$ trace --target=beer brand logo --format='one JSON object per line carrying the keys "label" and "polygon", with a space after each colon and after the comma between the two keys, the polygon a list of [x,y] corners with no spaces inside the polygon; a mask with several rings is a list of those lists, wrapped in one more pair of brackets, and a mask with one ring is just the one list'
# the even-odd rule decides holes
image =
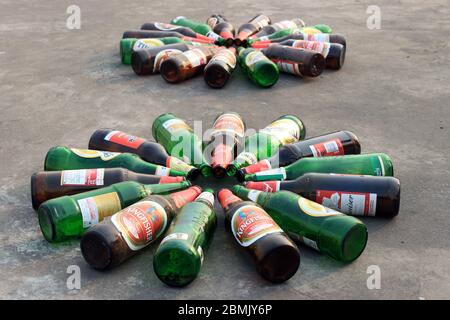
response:
{"label": "beer brand logo", "polygon": [[250,205],[239,208],[233,215],[231,223],[232,231],[236,239],[240,245],[246,247],[268,234],[279,232],[283,232],[280,228],[264,210],[256,206]]}
{"label": "beer brand logo", "polygon": [[138,250],[144,247],[159,237],[165,229],[167,224],[167,215],[163,207],[159,204],[153,201],[142,201],[125,209],[113,216],[111,220],[116,227],[122,234],[130,249],[134,250]]}
{"label": "beer brand logo", "polygon": [[299,197],[298,203],[300,208],[304,213],[314,217],[322,217],[338,215],[342,214],[342,213],[326,207],[320,204],[307,199],[302,197]]}
{"label": "beer brand logo", "polygon": [[137,41],[136,42],[133,47],[133,50],[146,49],[147,49],[164,45],[164,44],[161,40],[157,39],[141,39]]}
{"label": "beer brand logo", "polygon": [[154,26],[158,29],[164,31],[168,31],[175,30],[180,27],[175,25],[164,23],[154,23]]}
{"label": "beer brand logo", "polygon": [[81,149],[71,148],[71,151],[77,155],[78,156],[84,158],[95,158],[99,157],[104,161],[108,161],[121,154],[122,153],[104,151],[100,151],[85,149]]}

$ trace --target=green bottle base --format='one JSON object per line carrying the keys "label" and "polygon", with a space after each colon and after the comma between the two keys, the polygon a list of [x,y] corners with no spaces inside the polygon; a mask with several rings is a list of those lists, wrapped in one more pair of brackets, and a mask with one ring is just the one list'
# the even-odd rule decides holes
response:
{"label": "green bottle base", "polygon": [[154,257],[153,264],[155,273],[161,281],[170,286],[177,287],[182,287],[191,283],[197,276],[200,270],[201,263],[199,257],[194,251],[192,247],[183,245],[179,242],[177,242],[169,246],[169,242],[160,250],[158,250]]}
{"label": "green bottle base", "polygon": [[54,242],[57,240],[56,237],[56,232],[52,217],[51,218],[51,213],[48,208],[44,205],[45,206],[40,206],[38,213],[38,218],[41,231],[45,239],[49,242]]}

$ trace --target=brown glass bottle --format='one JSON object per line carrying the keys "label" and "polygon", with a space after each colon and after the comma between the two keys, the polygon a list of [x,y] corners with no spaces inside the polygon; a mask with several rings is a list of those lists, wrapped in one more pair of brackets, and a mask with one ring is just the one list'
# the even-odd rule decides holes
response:
{"label": "brown glass bottle", "polygon": [[232,232],[240,246],[244,248],[248,252],[255,263],[258,273],[267,280],[276,283],[280,283],[286,281],[294,275],[298,269],[300,264],[300,253],[297,247],[292,241],[267,213],[257,204],[251,201],[244,201],[236,196],[228,189],[222,189],[218,195],[219,201],[225,213],[225,225],[226,229]]}
{"label": "brown glass bottle", "polygon": [[141,76],[159,73],[162,62],[171,56],[191,49],[191,47],[184,43],[176,43],[152,48],[148,49],[137,50],[132,53],[131,60],[131,65],[133,70],[136,74]]}
{"label": "brown glass bottle", "polygon": [[323,71],[325,67],[325,59],[323,55],[317,52],[311,50],[294,48],[277,44],[272,44],[267,48],[260,51],[279,66],[280,71],[302,76],[315,77],[319,76]]}
{"label": "brown glass bottle", "polygon": [[247,23],[244,24],[240,26],[237,32],[237,36],[235,40],[235,44],[236,46],[240,46],[244,44],[245,40],[250,36],[256,33],[262,29],[264,27],[270,24],[271,23],[271,19],[267,16],[266,15],[258,14]]}
{"label": "brown glass bottle", "polygon": [[187,179],[192,180],[196,178],[200,174],[199,170],[178,159],[178,158],[169,156],[164,148],[158,143],[149,141],[139,137],[120,131],[108,129],[99,129],[93,133],[89,141],[89,149],[98,150],[117,152],[125,152],[137,154],[142,159],[148,162],[161,165],[172,169],[178,171],[187,173]]}
{"label": "brown glass bottle", "polygon": [[185,36],[191,37],[193,38],[197,38],[209,41],[212,44],[215,40],[204,35],[195,32],[191,29],[190,28],[181,26],[163,23],[153,22],[149,23],[145,23],[141,26],[141,30],[149,30],[166,31],[177,32]]}
{"label": "brown glass bottle", "polygon": [[286,166],[302,158],[309,157],[315,157],[334,156],[354,154],[361,154],[361,148],[358,137],[353,133],[349,131],[338,131],[310,138],[291,144],[285,145],[279,148],[278,152],[273,155],[269,158],[260,161],[247,167],[241,169],[238,173],[238,178],[242,178],[246,174],[250,174],[275,168]]}
{"label": "brown glass bottle", "polygon": [[188,189],[165,196],[156,195],[152,195],[118,212],[92,227],[87,230],[81,239],[80,244],[82,254],[87,263],[92,267],[99,270],[104,270],[113,268],[133,256],[137,253],[162,236],[169,225],[174,215],[187,203],[195,200],[202,190],[199,186],[195,186]]}
{"label": "brown glass bottle", "polygon": [[224,45],[228,47],[232,46],[234,41],[234,36],[235,30],[232,24],[222,15],[212,15],[211,17],[207,19],[207,24],[212,28],[214,32],[218,34],[224,39],[224,43],[218,43],[218,45]]}
{"label": "brown glass bottle", "polygon": [[308,173],[294,180],[282,181],[266,181],[256,182],[250,181],[245,183],[246,188],[268,192],[275,192],[284,190],[293,192],[327,207],[352,216],[372,216],[390,218],[394,217],[398,214],[400,206],[400,181],[394,177],[334,174]]}
{"label": "brown glass bottle", "polygon": [[315,41],[333,43],[337,43],[346,46],[346,40],[344,36],[340,34],[322,34],[324,33],[316,34],[312,34],[296,33],[294,34],[286,35],[286,36],[274,39],[268,40],[264,40],[252,39],[249,44],[252,46],[259,47],[258,44],[267,42],[272,43],[280,43],[287,40],[300,40]]}
{"label": "brown glass bottle", "polygon": [[136,173],[123,168],[99,168],[97,169],[85,169],[57,171],[45,171],[34,173],[31,177],[31,191],[32,205],[35,210],[39,209],[40,204],[50,199],[67,195],[71,195],[91,190],[105,187],[117,183],[125,181],[135,181],[144,184],[152,184],[175,183],[185,181],[184,177],[159,176]]}
{"label": "brown glass bottle", "polygon": [[220,48],[219,50],[213,57],[206,66],[204,70],[204,79],[207,84],[213,88],[223,88],[231,76],[236,67],[237,61],[236,54],[236,50],[232,47],[229,48]]}
{"label": "brown glass bottle", "polygon": [[171,56],[162,62],[160,70],[161,75],[168,83],[177,83],[190,78],[202,72],[204,68],[218,50],[218,48],[210,46],[205,46],[203,47],[199,47],[177,54]]}

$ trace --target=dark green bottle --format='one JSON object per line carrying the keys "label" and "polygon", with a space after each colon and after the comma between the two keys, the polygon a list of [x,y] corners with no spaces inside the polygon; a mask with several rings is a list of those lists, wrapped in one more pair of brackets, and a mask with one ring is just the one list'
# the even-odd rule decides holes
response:
{"label": "dark green bottle", "polygon": [[42,232],[46,240],[50,242],[60,242],[67,239],[81,236],[85,230],[103,220],[104,218],[112,215],[124,208],[152,194],[161,194],[180,189],[184,189],[191,185],[188,181],[170,184],[163,184],[145,185],[132,181],[126,181],[103,188],[90,191],[70,196],[65,196],[49,200],[40,205],[38,212],[39,223]]}
{"label": "dark green bottle", "polygon": [[291,238],[315,249],[335,259],[346,262],[351,262],[360,256],[366,246],[367,240],[367,228],[361,221],[354,217],[348,216],[337,211],[325,207],[319,204],[288,191],[282,191],[271,193],[247,189],[241,186],[234,186],[232,192],[242,199],[251,200],[259,204]]}
{"label": "dark green bottle", "polygon": [[274,85],[278,81],[279,77],[279,70],[276,64],[266,57],[263,53],[258,50],[252,48],[248,48],[238,47],[238,59],[239,63],[243,70],[252,81],[256,84],[262,87],[269,87]]}
{"label": "dark green bottle", "polygon": [[185,286],[192,282],[198,275],[203,264],[205,254],[211,242],[216,226],[216,216],[214,210],[214,194],[212,190],[208,189],[198,196],[196,200],[185,205],[174,218],[164,238],[158,248],[154,256],[153,263],[154,270],[159,279],[166,284],[170,286],[180,287]]}
{"label": "dark green bottle", "polygon": [[352,155],[311,158],[303,158],[285,167],[258,172],[254,174],[245,175],[245,181],[293,180],[306,173],[327,173],[352,174],[378,176],[393,176],[393,167],[392,162],[389,156],[383,153],[375,153],[371,154]]}
{"label": "dark green bottle", "polygon": [[150,163],[143,160],[137,155],[129,153],[125,153],[109,152],[93,150],[71,148],[58,146],[50,149],[46,156],[44,165],[45,171],[54,171],[78,169],[105,168],[111,168],[120,167],[139,173],[152,174],[162,176],[182,176],[186,177],[187,173],[176,171],[166,167]]}

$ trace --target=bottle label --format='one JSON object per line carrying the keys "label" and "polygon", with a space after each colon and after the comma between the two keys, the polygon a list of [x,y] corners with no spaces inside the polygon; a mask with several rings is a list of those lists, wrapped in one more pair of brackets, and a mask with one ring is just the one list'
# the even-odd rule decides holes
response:
{"label": "bottle label", "polygon": [[330,49],[330,43],[326,42],[313,41],[297,40],[293,42],[292,47],[297,48],[307,49],[310,50],[320,53],[326,58],[328,54]]}
{"label": "bottle label", "polygon": [[229,113],[225,113],[218,117],[214,123],[213,128],[211,135],[222,133],[231,133],[236,135],[240,137],[244,137],[245,126],[241,118],[237,115]]}
{"label": "bottle label", "polygon": [[299,197],[298,203],[300,208],[304,213],[314,217],[324,217],[337,215],[341,215],[342,213],[326,207],[320,204],[307,199],[302,197]]}
{"label": "bottle label", "polygon": [[202,192],[195,200],[195,201],[202,200],[208,202],[213,208],[214,204],[214,194],[206,191],[207,192]]}
{"label": "bottle label", "polygon": [[329,141],[328,141],[309,146],[311,147],[310,148],[314,157],[334,156],[343,155],[344,155],[344,149],[340,139],[334,139]]}
{"label": "bottle label", "polygon": [[258,61],[267,60],[266,56],[259,51],[255,50],[246,55],[245,62],[246,65],[249,69],[253,70],[253,65],[257,63]]}
{"label": "bottle label", "polygon": [[85,149],[81,149],[71,148],[71,151],[77,155],[78,156],[84,158],[100,158],[104,161],[108,161],[120,155],[122,153],[103,151],[91,150]]}
{"label": "bottle label", "polygon": [[304,39],[302,40],[313,41],[326,42],[330,42],[329,35],[329,34],[320,33],[316,34],[309,34],[302,32],[300,33],[303,34]]}
{"label": "bottle label", "polygon": [[183,55],[188,59],[190,63],[192,68],[199,66],[204,65],[208,62],[208,59],[204,52],[200,49],[196,48],[196,49],[189,50],[184,52]]}
{"label": "bottle label", "polygon": [[255,173],[257,180],[285,180],[286,178],[286,172],[284,167],[280,168],[278,168],[259,172]]}
{"label": "bottle label", "polygon": [[166,242],[171,240],[186,241],[188,240],[189,236],[187,233],[173,233],[164,237],[164,239],[160,242],[160,246],[161,245]]}
{"label": "bottle label", "polygon": [[237,63],[236,56],[233,52],[228,49],[222,49],[218,51],[211,60],[212,61],[220,61],[225,63],[232,69],[234,69]]}
{"label": "bottle label", "polygon": [[118,194],[115,192],[105,194],[78,200],[77,202],[80,208],[82,216],[83,224],[83,228],[88,228],[96,224],[101,221],[106,217],[110,216],[121,210],[121,203]]}
{"label": "bottle label", "polygon": [[273,62],[276,63],[280,70],[281,71],[287,73],[293,74],[295,75],[302,76],[302,75],[299,69],[299,63],[293,61],[278,59],[272,59]]}
{"label": "bottle label", "polygon": [[376,211],[377,194],[371,193],[346,192],[336,191],[320,190],[316,190],[316,202],[320,203],[326,207],[337,210],[343,213],[351,215],[370,216],[374,216]]}
{"label": "bottle label", "polygon": [[257,157],[253,153],[247,152],[242,152],[236,157],[235,162],[240,164],[247,165],[251,165],[257,163]]}
{"label": "bottle label", "polygon": [[177,29],[181,27],[180,26],[164,23],[155,22],[154,25],[158,30],[167,31],[172,31]]}
{"label": "bottle label", "polygon": [[212,30],[215,27],[218,22],[218,19],[215,17],[211,17],[207,20],[207,24],[211,27]]}
{"label": "bottle label", "polygon": [[318,251],[320,251],[316,242],[316,241],[310,239],[297,233],[289,231],[287,231],[288,236],[293,240],[299,242],[300,242]]}
{"label": "bottle label", "polygon": [[220,35],[219,35],[213,31],[209,31],[206,35],[207,37],[211,38],[216,41],[220,39],[221,38]]}
{"label": "bottle label", "polygon": [[92,169],[70,170],[66,170],[62,171],[61,178],[61,186],[104,186],[104,168],[100,169]]}
{"label": "bottle label", "polygon": [[110,133],[105,136],[104,141],[108,141],[121,145],[134,149],[138,149],[145,141],[144,139],[131,135],[125,133],[120,131],[111,131]]}
{"label": "bottle label", "polygon": [[246,168],[245,169],[245,173],[248,174],[252,174],[257,172],[266,171],[271,169],[271,165],[269,160],[265,159],[258,162],[257,163]]}
{"label": "bottle label", "polygon": [[237,241],[241,246],[245,247],[249,246],[259,239],[269,234],[280,232],[282,232],[282,230],[264,210],[254,205],[248,205],[240,208],[233,215],[231,222],[232,231]]}
{"label": "bottle label", "polygon": [[276,192],[280,190],[280,181],[267,181],[263,182],[247,182],[245,185],[246,187],[251,189],[258,190],[266,192]]}
{"label": "bottle label", "polygon": [[250,190],[247,196],[251,201],[256,202],[257,202],[258,197],[261,192],[262,191],[254,190]]}
{"label": "bottle label", "polygon": [[175,157],[170,157],[172,156],[168,157],[166,163],[166,167],[167,167],[176,171],[184,172],[188,172],[195,168],[194,167],[189,165],[185,162],[184,162],[179,159]]}
{"label": "bottle label", "polygon": [[283,21],[273,24],[272,26],[276,28],[278,27],[280,29],[287,29],[296,28],[298,27],[296,23],[294,21],[290,20],[283,20]]}
{"label": "bottle label", "polygon": [[167,50],[163,50],[156,55],[154,61],[153,68],[153,72],[155,73],[159,72],[161,64],[170,57],[174,55],[184,53],[180,50],[176,49],[165,49]]}
{"label": "bottle label", "polygon": [[156,239],[162,234],[166,227],[168,218],[165,210],[159,203],[152,201],[142,201],[128,207],[112,216],[111,221],[120,232],[130,249],[134,251],[137,251],[143,248]]}
{"label": "bottle label", "polygon": [[192,131],[191,129],[183,120],[179,119],[170,119],[166,121],[161,125],[171,134],[173,134],[178,131],[183,130]]}
{"label": "bottle label", "polygon": [[150,38],[146,39],[140,39],[136,41],[133,47],[133,49],[134,51],[142,49],[148,49],[165,45],[164,42],[158,39],[154,38]]}
{"label": "bottle label", "polygon": [[293,143],[299,141],[301,132],[298,124],[294,121],[290,119],[278,119],[260,131],[262,133],[267,134],[273,136],[279,140],[282,145]]}
{"label": "bottle label", "polygon": [[169,168],[162,166],[157,166],[155,171],[155,175],[160,176],[168,176],[170,172],[170,168]]}

